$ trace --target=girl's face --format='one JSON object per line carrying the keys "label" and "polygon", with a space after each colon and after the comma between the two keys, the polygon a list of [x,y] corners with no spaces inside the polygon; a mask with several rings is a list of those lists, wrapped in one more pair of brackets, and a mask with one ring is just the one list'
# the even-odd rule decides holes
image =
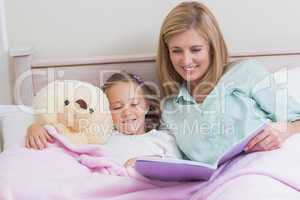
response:
{"label": "girl's face", "polygon": [[132,135],[141,134],[145,133],[145,116],[148,109],[148,105],[143,95],[142,89],[135,84],[130,82],[119,82],[107,89],[106,93],[110,104],[110,108],[112,115],[113,122],[119,132],[126,134]]}
{"label": "girl's face", "polygon": [[207,41],[202,37],[198,33],[198,32],[193,29],[189,29],[189,30],[182,33],[177,34],[171,37],[168,43],[169,54],[172,63],[176,71],[181,77],[192,85],[197,85],[203,77],[207,71],[210,64],[210,59],[209,46]]}

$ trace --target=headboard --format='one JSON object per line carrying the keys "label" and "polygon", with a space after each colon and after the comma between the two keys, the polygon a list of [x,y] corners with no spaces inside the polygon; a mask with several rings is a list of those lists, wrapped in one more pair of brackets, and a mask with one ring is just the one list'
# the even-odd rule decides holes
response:
{"label": "headboard", "polygon": [[[56,60],[55,59],[43,60],[33,59],[33,49],[16,49],[11,51],[10,52],[14,75],[14,104],[31,105],[33,97],[36,93],[38,91],[49,82],[56,80],[74,79],[77,80],[85,81],[97,86],[101,86],[112,73],[122,70],[140,75],[143,80],[158,83],[155,72],[155,55],[136,55],[122,56],[100,57],[76,59]],[[236,53],[231,55],[230,58],[232,61],[242,59],[255,59],[261,62],[271,71],[275,71],[283,68],[290,69],[296,67],[300,67],[300,52],[266,52],[244,53]]]}

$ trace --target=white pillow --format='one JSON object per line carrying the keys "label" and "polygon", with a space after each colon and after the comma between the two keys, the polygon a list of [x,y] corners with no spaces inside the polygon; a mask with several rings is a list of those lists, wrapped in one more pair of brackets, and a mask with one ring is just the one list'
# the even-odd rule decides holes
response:
{"label": "white pillow", "polygon": [[2,149],[3,150],[13,147],[18,146],[24,146],[25,142],[25,137],[27,132],[27,128],[34,122],[34,118],[32,110],[32,108],[26,106],[10,105],[0,105],[0,111],[1,127]]}
{"label": "white pillow", "polygon": [[288,69],[286,68],[282,68],[281,70],[274,72],[274,74],[275,82],[278,87],[278,89],[287,89],[288,95],[289,96],[293,97],[293,99],[300,103],[300,90],[298,89],[300,84],[300,67],[296,67],[298,68],[292,68]]}
{"label": "white pillow", "polygon": [[293,68],[288,71],[288,91],[289,95],[290,95],[295,98],[299,103],[300,101],[300,92],[299,88],[300,84],[300,67],[295,67],[297,68]]}

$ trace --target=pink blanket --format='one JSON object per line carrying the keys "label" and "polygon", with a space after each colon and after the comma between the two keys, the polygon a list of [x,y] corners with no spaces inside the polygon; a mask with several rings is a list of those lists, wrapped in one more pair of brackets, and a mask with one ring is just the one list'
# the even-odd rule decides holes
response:
{"label": "pink blanket", "polygon": [[127,170],[115,163],[103,146],[88,145],[79,147],[74,146],[55,133],[53,135],[57,141],[46,149],[41,151],[19,148],[9,149],[0,154],[0,200],[41,200],[63,200],[67,199],[78,200],[92,200],[96,199],[107,200],[151,200],[155,199],[182,200],[188,199],[199,200],[264,200],[268,199],[275,200],[300,200],[300,134],[292,137],[285,143],[281,149],[275,151],[254,153],[238,157],[234,160],[223,165],[209,181],[205,182],[175,183],[166,183],[149,180],[140,176],[131,167]]}
{"label": "pink blanket", "polygon": [[206,200],[254,200],[300,200],[300,134],[297,134],[287,140],[280,149],[266,152],[259,152],[240,156],[228,163],[225,163],[209,181],[193,196],[192,200],[197,200],[201,199]]}
{"label": "pink blanket", "polygon": [[23,148],[15,148],[9,149],[0,154],[0,200],[85,200],[94,200],[98,199],[105,200],[128,200],[179,199],[190,199],[198,189],[200,183],[165,183],[157,181],[151,181],[139,175],[131,168],[126,169],[116,163],[108,155],[104,146],[98,145],[91,145],[75,146],[69,143],[65,138],[58,134],[50,128],[49,133],[56,139],[55,143],[50,145],[42,151]]}

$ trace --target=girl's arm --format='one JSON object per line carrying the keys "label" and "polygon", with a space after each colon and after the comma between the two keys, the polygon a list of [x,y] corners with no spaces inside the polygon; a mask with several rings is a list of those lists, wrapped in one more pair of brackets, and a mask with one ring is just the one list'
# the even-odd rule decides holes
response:
{"label": "girl's arm", "polygon": [[49,142],[53,143],[54,141],[53,139],[44,128],[40,124],[36,123],[34,123],[28,128],[26,137],[25,142],[25,146],[28,148],[38,149],[41,150],[47,147],[47,143]]}

